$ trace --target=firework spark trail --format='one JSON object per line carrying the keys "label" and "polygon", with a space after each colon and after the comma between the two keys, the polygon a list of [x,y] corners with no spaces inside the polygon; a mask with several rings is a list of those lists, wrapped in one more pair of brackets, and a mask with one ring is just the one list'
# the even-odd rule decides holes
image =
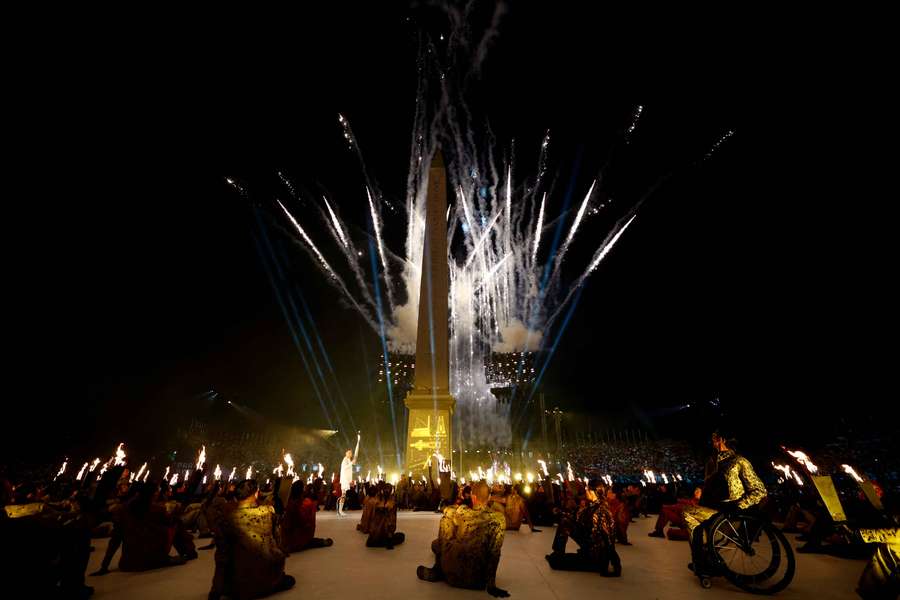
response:
{"label": "firework spark trail", "polygon": [[545,327],[549,328],[573,296],[583,285],[588,276],[596,269],[628,227],[629,227],[636,217],[637,213],[633,213],[619,228],[613,230],[607,237],[595,253],[588,267],[576,281],[571,288],[567,296],[552,315],[547,319]]}
{"label": "firework spark trail", "polygon": [[538,219],[535,229],[534,238],[534,242],[532,254],[532,263],[537,264],[537,258],[540,242],[543,225],[544,213],[547,193],[545,192],[542,197]]}
{"label": "firework spark trail", "polygon": [[333,279],[338,277],[327,261],[297,221],[278,199],[277,203],[294,226],[297,231],[306,242],[309,247],[314,253],[328,273]]}
{"label": "firework spark trail", "polygon": [[366,191],[371,214],[372,224],[377,244],[378,254],[380,258],[385,282],[385,289],[388,300],[390,312],[393,313],[394,307],[393,295],[391,290],[392,282],[385,255],[382,237],[382,225],[378,217],[378,212],[375,206],[371,191],[367,186]]}
{"label": "firework spark trail", "polygon": [[344,247],[346,250],[348,247],[348,243],[346,238],[343,232],[342,227],[330,205],[327,199],[323,194],[323,199],[331,219],[332,224],[336,233]]}
{"label": "firework spark trail", "polygon": [[373,329],[377,330],[377,327],[371,317],[360,305],[347,288],[345,283],[335,272],[301,226],[280,201],[276,200],[278,204],[294,226],[297,231],[306,242],[308,248],[312,250],[333,282],[343,293],[346,298],[366,320]]}
{"label": "firework spark trail", "polygon": [[598,181],[594,180],[589,190],[585,196],[577,212],[571,228],[556,259],[552,278],[556,279],[559,275],[559,270],[566,254],[572,242],[576,235],[592,195],[597,182]]}

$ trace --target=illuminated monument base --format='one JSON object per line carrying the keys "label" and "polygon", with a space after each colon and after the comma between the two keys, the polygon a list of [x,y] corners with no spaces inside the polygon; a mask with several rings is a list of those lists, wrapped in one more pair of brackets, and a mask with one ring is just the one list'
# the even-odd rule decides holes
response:
{"label": "illuminated monument base", "polygon": [[433,455],[440,454],[450,463],[452,452],[452,418],[455,402],[451,395],[417,394],[413,391],[406,399],[405,404],[409,410],[406,455],[407,470],[417,475]]}

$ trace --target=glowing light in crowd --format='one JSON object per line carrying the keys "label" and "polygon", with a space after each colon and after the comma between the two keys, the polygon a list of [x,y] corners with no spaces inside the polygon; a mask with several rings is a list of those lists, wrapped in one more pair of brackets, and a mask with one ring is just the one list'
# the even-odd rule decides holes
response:
{"label": "glowing light in crowd", "polygon": [[[206,454],[205,445],[203,445],[198,455],[198,459],[196,465],[196,470],[202,470],[203,467],[206,461]],[[187,474],[186,477],[187,479]]]}
{"label": "glowing light in crowd", "polygon": [[145,462],[141,467],[137,473],[135,478],[139,480],[141,479],[141,477],[145,475],[145,473],[147,466],[147,462]]}
{"label": "glowing light in crowd", "polygon": [[100,463],[101,462],[99,457],[93,461],[89,470],[89,472],[93,472]]}
{"label": "glowing light in crowd", "polygon": [[228,481],[233,481],[236,473],[236,466],[234,466],[229,476]]}
{"label": "glowing light in crowd", "polygon": [[167,466],[164,474],[163,479],[168,481],[169,478],[170,468],[171,467]]}
{"label": "glowing light in crowd", "polygon": [[795,458],[799,462],[804,465],[804,466],[809,472],[813,474],[817,473],[818,468],[804,452],[800,450],[794,451],[786,450],[788,454]]}
{"label": "glowing light in crowd", "polygon": [[841,464],[842,468],[844,472],[850,475],[858,482],[862,482],[863,478],[858,475],[854,468],[847,464]]}
{"label": "glowing light in crowd", "polygon": [[286,453],[283,457],[284,462],[287,466],[286,476],[291,477],[295,476],[294,466],[294,462],[292,457],[290,453]]}
{"label": "glowing light in crowd", "polygon": [[83,477],[89,465],[90,464],[86,462],[79,471],[76,477],[76,480],[80,481]]}
{"label": "glowing light in crowd", "polygon": [[171,478],[169,481],[170,486],[175,486],[178,482],[179,478],[179,474],[175,473]]}
{"label": "glowing light in crowd", "polygon": [[245,479],[249,481],[252,477],[252,466],[249,466],[246,471],[245,475]]}
{"label": "glowing light in crowd", "polygon": [[276,474],[279,478],[283,476],[284,470],[284,468],[282,464],[280,464],[273,470],[273,474]]}
{"label": "glowing light in crowd", "polygon": [[55,480],[65,472],[67,465],[67,457],[62,464],[58,472],[54,478],[54,480]]}
{"label": "glowing light in crowd", "polygon": [[542,470],[545,477],[548,477],[549,475],[547,467],[546,462],[542,460],[541,460],[536,461],[540,464]]}
{"label": "glowing light in crowd", "polygon": [[188,469],[185,470],[184,478],[184,482],[187,483],[190,478],[190,470]]}
{"label": "glowing light in crowd", "polygon": [[792,478],[790,466],[786,465],[780,465],[772,462],[772,466],[777,470],[781,471],[784,475],[785,479],[790,479]]}
{"label": "glowing light in crowd", "polygon": [[219,464],[217,464],[215,468],[213,473],[215,481],[216,480],[221,480],[222,472],[222,471]]}
{"label": "glowing light in crowd", "polygon": [[526,475],[526,480],[529,484],[534,482],[535,478],[533,473],[529,472]]}
{"label": "glowing light in crowd", "polygon": [[124,443],[120,443],[117,448],[114,456],[111,460],[113,461],[113,466],[124,466],[125,462],[126,454],[123,449]]}
{"label": "glowing light in crowd", "polygon": [[567,460],[567,473],[568,479],[569,481],[573,481],[575,479],[573,470],[570,463]]}

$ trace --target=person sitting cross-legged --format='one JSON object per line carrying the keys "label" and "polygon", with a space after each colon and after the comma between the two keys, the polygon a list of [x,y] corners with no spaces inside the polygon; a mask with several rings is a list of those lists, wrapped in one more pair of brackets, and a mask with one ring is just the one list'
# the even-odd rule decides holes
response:
{"label": "person sitting cross-legged", "polygon": [[453,586],[474,589],[483,589],[495,597],[508,597],[510,592],[496,587],[496,574],[503,542],[506,523],[503,515],[490,509],[487,505],[489,498],[489,488],[482,480],[471,485],[471,507],[464,505],[445,507],[440,523],[438,539],[432,541],[432,549],[436,557],[434,567],[418,566],[417,576],[424,581],[445,581]]}

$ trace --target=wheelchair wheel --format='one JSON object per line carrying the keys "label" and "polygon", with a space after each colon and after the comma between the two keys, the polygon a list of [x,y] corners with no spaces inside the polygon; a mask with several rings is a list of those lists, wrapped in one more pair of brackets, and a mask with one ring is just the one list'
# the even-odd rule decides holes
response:
{"label": "wheelchair wheel", "polygon": [[722,516],[716,517],[710,528],[708,543],[709,556],[724,576],[736,586],[748,592],[759,594],[774,594],[786,588],[793,578],[796,566],[793,551],[783,534],[767,521],[753,515],[739,515],[732,518]]}

